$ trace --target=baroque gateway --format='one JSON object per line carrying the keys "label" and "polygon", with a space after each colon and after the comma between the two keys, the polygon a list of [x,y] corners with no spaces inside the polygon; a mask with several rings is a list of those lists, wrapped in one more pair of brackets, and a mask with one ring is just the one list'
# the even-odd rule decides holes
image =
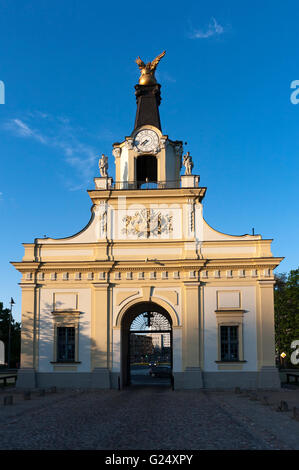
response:
{"label": "baroque gateway", "polygon": [[[87,226],[78,234],[62,239],[43,238],[24,244],[25,254],[22,261],[12,263],[22,274],[22,330],[21,363],[17,383],[19,387],[43,387],[48,386],[96,388],[115,388],[130,384],[130,357],[138,358],[138,352],[130,350],[130,334],[135,344],[166,346],[171,379],[175,389],[230,388],[237,386],[249,388],[272,388],[280,386],[274,355],[273,269],[283,260],[272,256],[270,240],[254,235],[231,236],[214,230],[204,221],[202,203],[207,188],[199,187],[199,176],[193,174],[193,162],[189,151],[183,156],[182,141],[172,140],[162,133],[159,112],[161,86],[156,81],[155,70],[164,53],[145,65],[139,57],[136,61],[141,72],[139,82],[136,86],[137,109],[134,130],[123,142],[112,144],[115,160],[115,182],[108,174],[108,159],[104,154],[99,162],[100,176],[94,179],[95,189],[88,191],[92,204],[92,216]],[[150,339],[138,331],[132,334],[132,327],[140,317],[152,332]]]}

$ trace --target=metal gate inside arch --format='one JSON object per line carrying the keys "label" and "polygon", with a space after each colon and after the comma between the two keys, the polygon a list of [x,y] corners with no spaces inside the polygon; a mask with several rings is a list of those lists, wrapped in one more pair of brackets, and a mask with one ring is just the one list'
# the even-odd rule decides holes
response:
{"label": "metal gate inside arch", "polygon": [[128,356],[129,382],[132,385],[159,385],[170,386],[172,382],[172,327],[170,318],[161,313],[153,311],[146,311],[137,315],[130,325],[129,336],[129,352]]}

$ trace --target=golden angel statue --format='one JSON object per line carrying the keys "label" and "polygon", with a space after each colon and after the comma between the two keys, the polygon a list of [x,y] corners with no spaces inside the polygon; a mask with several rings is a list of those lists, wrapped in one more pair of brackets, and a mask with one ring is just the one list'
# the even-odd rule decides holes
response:
{"label": "golden angel statue", "polygon": [[159,62],[162,58],[165,55],[166,51],[164,51],[156,57],[153,61],[149,62],[146,65],[139,57],[135,60],[140,70],[141,74],[139,80],[139,84],[142,85],[149,85],[156,84],[157,82],[155,76],[155,71]]}

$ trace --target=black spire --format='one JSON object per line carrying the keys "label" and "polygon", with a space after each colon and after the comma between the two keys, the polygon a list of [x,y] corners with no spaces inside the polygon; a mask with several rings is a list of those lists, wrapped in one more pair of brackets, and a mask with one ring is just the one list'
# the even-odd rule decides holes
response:
{"label": "black spire", "polygon": [[157,83],[149,85],[135,85],[135,91],[137,106],[136,116],[134,130],[144,125],[152,125],[156,127],[161,131],[161,125],[159,111],[159,106],[161,101],[161,97],[160,92],[161,85]]}

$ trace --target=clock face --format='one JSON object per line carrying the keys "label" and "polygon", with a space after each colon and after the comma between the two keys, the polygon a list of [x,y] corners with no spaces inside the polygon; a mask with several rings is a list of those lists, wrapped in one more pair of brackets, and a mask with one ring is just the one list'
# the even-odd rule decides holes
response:
{"label": "clock face", "polygon": [[159,143],[159,138],[157,134],[152,130],[148,129],[144,129],[137,133],[135,137],[134,144],[137,148],[140,151],[145,152],[149,152],[153,151],[158,147]]}

